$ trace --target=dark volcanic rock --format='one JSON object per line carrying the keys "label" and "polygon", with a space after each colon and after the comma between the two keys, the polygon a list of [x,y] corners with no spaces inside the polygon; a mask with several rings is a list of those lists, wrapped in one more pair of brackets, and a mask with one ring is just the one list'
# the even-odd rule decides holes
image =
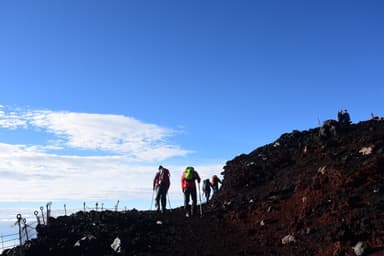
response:
{"label": "dark volcanic rock", "polygon": [[[38,226],[38,237],[27,243],[24,247],[5,251],[2,255],[17,255],[16,250],[22,249],[25,255],[204,255],[344,255],[384,255],[384,154],[384,120],[372,120],[344,127],[332,120],[326,122],[323,127],[300,132],[296,131],[282,135],[279,139],[272,143],[259,148],[248,154],[242,154],[227,163],[224,169],[224,179],[222,188],[210,204],[203,206],[204,216],[185,219],[180,208],[162,215],[150,211],[104,212],[83,212],[50,220],[49,226]],[[115,240],[120,241],[120,249],[118,253],[110,246]]]}

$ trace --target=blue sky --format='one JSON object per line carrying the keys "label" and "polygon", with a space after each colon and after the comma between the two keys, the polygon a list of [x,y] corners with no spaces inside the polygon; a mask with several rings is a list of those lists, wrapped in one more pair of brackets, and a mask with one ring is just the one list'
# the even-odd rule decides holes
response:
{"label": "blue sky", "polygon": [[169,167],[173,176],[170,195],[177,201],[181,199],[179,180],[182,169],[188,165],[194,165],[204,178],[221,171],[226,161],[277,139],[282,133],[313,128],[326,119],[336,118],[337,111],[343,107],[349,110],[353,122],[367,120],[372,112],[382,116],[384,53],[384,3],[378,0],[358,1],[133,1],[38,1],[1,1],[0,6],[0,159],[0,186],[9,193],[0,193],[0,201],[99,200],[134,199],[133,207],[142,202],[147,206],[152,194],[151,185],[153,175],[159,164]]}

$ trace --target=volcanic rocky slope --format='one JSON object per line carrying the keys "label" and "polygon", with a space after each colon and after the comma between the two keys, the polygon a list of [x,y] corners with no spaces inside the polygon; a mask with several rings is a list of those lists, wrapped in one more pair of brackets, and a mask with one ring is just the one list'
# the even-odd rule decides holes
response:
{"label": "volcanic rocky slope", "polygon": [[[326,121],[323,127],[300,132],[296,131],[282,135],[279,139],[272,143],[259,148],[248,154],[242,154],[225,164],[223,184],[219,192],[209,204],[203,204],[203,217],[185,218],[180,207],[164,214],[158,214],[152,211],[102,212],[78,212],[77,214],[50,219],[49,226],[38,226],[38,237],[22,247],[4,252],[3,255],[16,255],[18,249],[22,249],[25,255],[199,255],[368,255],[384,255],[384,120],[371,120],[343,127],[334,120]],[[118,253],[110,247],[117,237],[122,243]]]}

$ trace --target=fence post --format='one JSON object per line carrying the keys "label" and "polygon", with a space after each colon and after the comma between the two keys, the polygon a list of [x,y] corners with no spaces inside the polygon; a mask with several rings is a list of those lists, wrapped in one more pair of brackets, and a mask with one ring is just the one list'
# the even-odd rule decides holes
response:
{"label": "fence post", "polygon": [[98,211],[98,202],[96,202],[96,211]]}
{"label": "fence post", "polygon": [[25,232],[26,237],[26,241],[29,241],[29,237],[27,227],[26,218],[23,218],[24,227],[23,228]]}
{"label": "fence post", "polygon": [[115,206],[115,211],[118,211],[119,200],[118,200]]}
{"label": "fence post", "polygon": [[64,204],[64,211],[66,217],[67,215],[66,204]]}
{"label": "fence post", "polygon": [[36,217],[36,218],[38,225],[42,224],[40,223],[40,219],[38,215],[40,213],[36,210],[35,209],[34,214]]}
{"label": "fence post", "polygon": [[48,222],[51,215],[51,208],[52,202],[48,202],[46,205],[47,213],[47,219],[46,222],[48,226]]}
{"label": "fence post", "polygon": [[21,222],[22,218],[21,214],[17,214],[16,216],[19,229],[19,241],[21,247],[22,245],[22,241],[21,226]]}
{"label": "fence post", "polygon": [[87,203],[83,202],[83,207],[85,213],[86,210],[86,204]]}
{"label": "fence post", "polygon": [[102,202],[101,211],[103,211],[104,202],[103,204]]}
{"label": "fence post", "polygon": [[43,224],[45,225],[46,224],[45,219],[44,212],[44,208],[42,205],[40,208],[42,216]]}

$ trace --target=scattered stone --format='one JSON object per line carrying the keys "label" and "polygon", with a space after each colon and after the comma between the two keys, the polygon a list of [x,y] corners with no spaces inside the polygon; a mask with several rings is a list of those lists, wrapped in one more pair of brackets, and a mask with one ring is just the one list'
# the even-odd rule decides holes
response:
{"label": "scattered stone", "polygon": [[287,236],[283,237],[281,241],[283,245],[289,244],[291,243],[295,243],[296,241],[294,236],[292,235],[285,235]]}
{"label": "scattered stone", "polygon": [[363,155],[370,155],[372,153],[373,147],[374,146],[370,146],[368,147],[364,147],[359,150],[359,154],[360,153]]}
{"label": "scattered stone", "polygon": [[121,253],[121,241],[119,237],[116,237],[111,245],[111,248],[117,253]]}
{"label": "scattered stone", "polygon": [[323,166],[318,169],[318,173],[322,174],[323,175],[324,175],[326,170],[326,166]]}
{"label": "scattered stone", "polygon": [[82,245],[87,243],[93,240],[96,240],[96,237],[92,235],[88,235],[83,237],[74,244],[74,247],[81,247]]}
{"label": "scattered stone", "polygon": [[360,241],[353,247],[352,248],[356,256],[360,256],[364,254],[365,249],[366,251],[367,245],[365,242]]}

